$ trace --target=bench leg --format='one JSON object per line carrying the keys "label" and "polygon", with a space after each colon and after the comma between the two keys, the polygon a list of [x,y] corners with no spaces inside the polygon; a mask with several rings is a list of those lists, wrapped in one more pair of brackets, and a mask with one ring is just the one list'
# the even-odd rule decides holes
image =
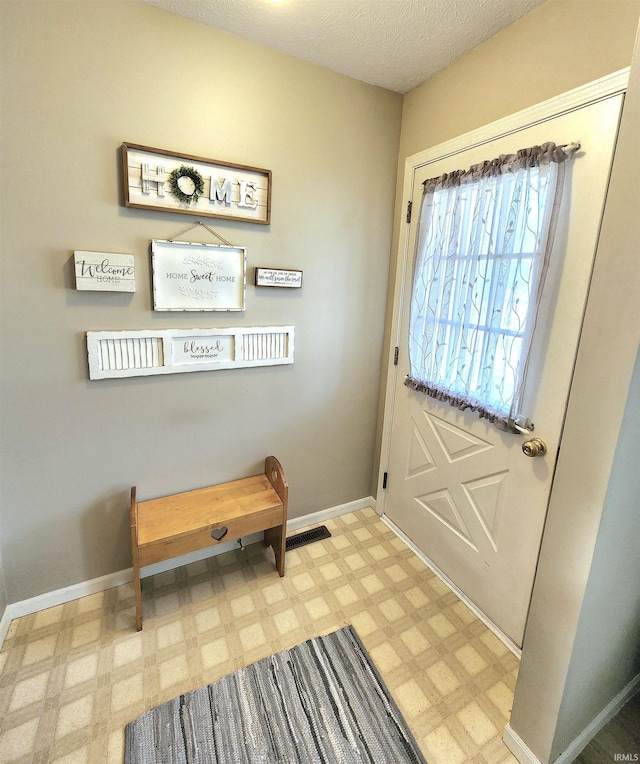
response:
{"label": "bench leg", "polygon": [[138,515],[137,490],[134,485],[131,489],[130,518],[130,524],[132,551],[133,579],[136,609],[136,627],[137,631],[142,630],[142,603],[140,579],[140,570],[138,540]]}
{"label": "bench leg", "polygon": [[283,525],[266,530],[264,536],[264,544],[272,547],[275,555],[275,562],[277,571],[282,578],[285,574],[286,531],[285,526]]}
{"label": "bench leg", "polygon": [[136,613],[136,627],[137,631],[142,630],[142,598],[141,593],[140,570],[137,559],[135,559],[133,565],[133,580],[135,597]]}

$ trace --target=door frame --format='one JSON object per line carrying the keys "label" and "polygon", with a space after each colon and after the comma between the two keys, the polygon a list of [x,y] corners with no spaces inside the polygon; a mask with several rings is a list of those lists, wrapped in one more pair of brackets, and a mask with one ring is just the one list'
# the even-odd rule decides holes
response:
{"label": "door frame", "polygon": [[[579,109],[606,98],[624,93],[627,88],[630,68],[628,67],[611,74],[444,142],[433,147],[409,156],[405,159],[401,211],[404,218],[410,205],[414,203],[412,196],[416,172],[426,165],[515,133],[526,128]],[[379,516],[385,515],[386,492],[385,487],[390,457],[390,449],[398,368],[394,363],[395,348],[399,346],[403,302],[406,289],[411,287],[410,278],[412,254],[408,251],[410,222],[402,222],[399,233],[390,337],[387,349],[388,367],[386,376],[379,466],[376,486],[376,511]],[[419,200],[415,200],[415,206],[411,215],[418,215]]]}

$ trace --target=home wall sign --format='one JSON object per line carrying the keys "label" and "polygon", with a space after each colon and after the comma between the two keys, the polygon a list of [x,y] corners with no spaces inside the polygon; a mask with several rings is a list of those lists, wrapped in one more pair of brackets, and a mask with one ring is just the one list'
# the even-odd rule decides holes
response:
{"label": "home wall sign", "polygon": [[267,327],[252,327],[118,331],[103,331],[87,332],[87,348],[90,379],[116,378],[238,368],[292,364],[294,360],[294,326],[271,326]]}
{"label": "home wall sign", "polygon": [[76,290],[135,292],[135,260],[134,255],[86,251],[74,251]]}
{"label": "home wall sign", "polygon": [[152,240],[152,260],[154,311],[244,311],[246,291],[246,251],[244,247],[160,240]]}
{"label": "home wall sign", "polygon": [[302,278],[303,272],[300,270],[287,270],[256,267],[255,272],[255,286],[275,287],[298,288],[302,287]]}
{"label": "home wall sign", "polygon": [[125,206],[175,212],[264,224],[270,224],[271,190],[271,171],[246,165],[227,163],[187,154],[180,154],[135,144],[122,143],[122,157]]}

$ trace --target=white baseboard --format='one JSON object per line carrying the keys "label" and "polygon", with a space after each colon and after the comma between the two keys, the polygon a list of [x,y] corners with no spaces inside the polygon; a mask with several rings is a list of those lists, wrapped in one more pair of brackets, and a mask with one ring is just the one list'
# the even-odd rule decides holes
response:
{"label": "white baseboard", "polygon": [[[8,605],[0,619],[0,649],[13,619],[27,615],[133,581],[133,570],[130,568],[86,581]],[[370,507],[375,507],[375,501],[371,496],[365,498],[336,506],[300,517],[291,519],[286,523],[288,532],[327,521],[332,518]],[[200,560],[230,551],[238,546],[237,541],[231,541],[145,567],[140,573],[143,578]],[[263,533],[257,533],[243,538],[244,546],[263,540]]]}
{"label": "white baseboard", "polygon": [[448,578],[445,573],[429,559],[411,540],[408,536],[384,514],[380,518],[416,555],[426,566],[430,568],[437,577],[462,600],[465,604],[505,645],[516,657],[520,658],[522,653],[521,648],[493,622]]}
{"label": "white baseboard", "polygon": [[372,496],[364,498],[306,515],[302,517],[290,519],[287,523],[287,532],[295,531],[308,526],[320,524],[330,519],[346,514],[368,508],[375,508],[375,501]]}
{"label": "white baseboard", "polygon": [[[554,759],[554,764],[571,764],[577,757],[607,723],[612,720],[622,708],[636,693],[640,684],[640,674],[637,674],[610,702],[582,732],[576,737],[563,753]],[[503,740],[506,745],[521,764],[542,764],[508,722],[503,731]]]}
{"label": "white baseboard", "polygon": [[11,619],[21,617],[71,601],[76,599],[121,585],[133,580],[133,574],[132,569],[120,571],[46,593],[32,598],[8,605],[7,609]]}
{"label": "white baseboard", "polygon": [[3,644],[8,631],[11,624],[12,617],[9,610],[10,606],[6,606],[1,618],[0,619],[0,649]]}
{"label": "white baseboard", "polygon": [[508,722],[503,731],[503,741],[520,763],[521,764],[541,764],[540,760],[532,752],[520,737],[511,727]]}
{"label": "white baseboard", "polygon": [[597,734],[622,708],[636,693],[640,685],[640,674],[637,674],[618,695],[613,698],[610,702],[580,734],[576,737],[565,751],[555,760],[554,764],[569,764],[575,759]]}

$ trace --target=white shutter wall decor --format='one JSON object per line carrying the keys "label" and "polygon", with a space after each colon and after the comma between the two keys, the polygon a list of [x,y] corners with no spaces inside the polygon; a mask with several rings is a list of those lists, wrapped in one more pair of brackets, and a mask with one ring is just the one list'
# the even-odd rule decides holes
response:
{"label": "white shutter wall decor", "polygon": [[291,364],[294,360],[294,326],[277,326],[273,327],[248,327],[236,328],[143,330],[133,331],[103,331],[87,332],[87,348],[90,379],[116,378],[274,365]]}

